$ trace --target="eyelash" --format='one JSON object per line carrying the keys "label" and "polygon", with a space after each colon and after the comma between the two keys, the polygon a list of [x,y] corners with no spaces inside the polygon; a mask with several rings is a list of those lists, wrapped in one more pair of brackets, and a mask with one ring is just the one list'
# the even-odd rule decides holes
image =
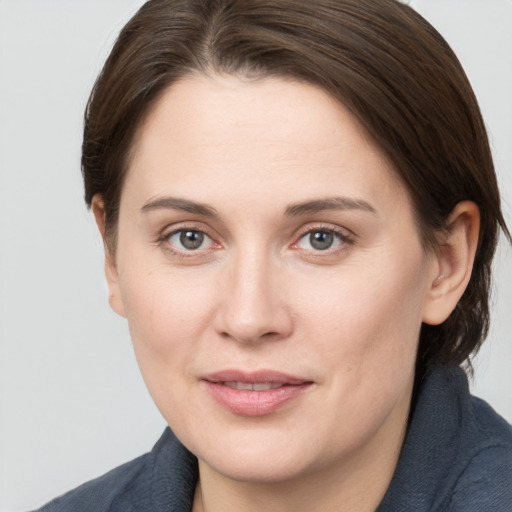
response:
{"label": "eyelash", "polygon": [[336,228],[331,225],[317,225],[317,226],[305,228],[297,237],[295,242],[291,246],[292,249],[301,250],[298,245],[303,238],[307,236],[310,236],[315,233],[323,233],[333,235],[339,240],[339,246],[333,249],[329,248],[322,250],[312,250],[311,253],[316,257],[324,257],[328,255],[333,256],[345,251],[350,246],[354,244],[356,238],[354,234],[348,234],[347,230],[343,230]]}
{"label": "eyelash", "polygon": [[203,255],[209,249],[199,249],[195,250],[179,249],[175,248],[170,242],[171,237],[178,234],[186,232],[192,232],[204,235],[206,237],[210,240],[210,245],[215,245],[214,250],[220,249],[221,245],[215,242],[213,238],[209,235],[205,229],[194,226],[183,225],[170,231],[164,231],[161,236],[158,237],[157,241],[158,245],[162,246],[165,250],[170,252],[175,256],[182,258],[188,258],[197,256],[202,253]]}
{"label": "eyelash", "polygon": [[[333,249],[329,248],[322,250],[311,250],[310,252],[316,257],[320,257],[328,255],[335,255],[347,250],[348,247],[354,244],[356,236],[353,234],[348,235],[346,230],[337,229],[330,225],[319,225],[312,227],[308,227],[301,231],[290,246],[291,249],[300,251],[302,249],[298,245],[303,238],[314,233],[323,233],[333,235],[339,240],[339,246]],[[214,245],[213,250],[217,250],[221,248],[221,244],[215,242],[213,237],[209,235],[207,231],[196,226],[189,226],[185,225],[162,233],[157,239],[157,243],[176,256],[183,258],[197,257],[198,255],[203,254],[212,248],[202,249],[176,249],[170,242],[171,237],[178,234],[186,232],[193,232],[204,235],[210,240],[210,245]]]}

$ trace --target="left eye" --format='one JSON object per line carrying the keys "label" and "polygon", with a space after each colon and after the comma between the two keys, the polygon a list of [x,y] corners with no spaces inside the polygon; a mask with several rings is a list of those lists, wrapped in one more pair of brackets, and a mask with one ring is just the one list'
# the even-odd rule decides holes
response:
{"label": "left eye", "polygon": [[296,245],[300,249],[319,251],[324,251],[339,247],[344,241],[342,236],[332,231],[324,230],[315,230],[307,233],[300,238]]}
{"label": "left eye", "polygon": [[171,245],[180,250],[189,251],[193,251],[204,248],[211,244],[212,240],[204,233],[200,231],[184,229],[173,233],[168,237],[168,240]]}

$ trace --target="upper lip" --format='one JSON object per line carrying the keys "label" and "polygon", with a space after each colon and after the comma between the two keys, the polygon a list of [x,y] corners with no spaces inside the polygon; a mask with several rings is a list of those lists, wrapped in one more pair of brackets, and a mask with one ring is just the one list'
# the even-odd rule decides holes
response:
{"label": "upper lip", "polygon": [[246,371],[234,369],[228,369],[212,373],[205,376],[201,379],[212,383],[231,382],[241,382],[254,384],[259,383],[285,384],[292,385],[299,385],[313,382],[309,379],[308,379],[290,375],[282,372],[271,370]]}

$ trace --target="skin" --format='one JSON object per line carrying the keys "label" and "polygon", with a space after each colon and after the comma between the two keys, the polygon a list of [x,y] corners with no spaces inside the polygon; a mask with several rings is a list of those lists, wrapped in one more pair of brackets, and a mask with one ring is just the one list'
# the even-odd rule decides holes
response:
{"label": "skin", "polygon": [[[199,458],[200,478],[193,507],[195,511],[375,510],[389,485],[404,437],[414,377],[415,357],[421,323],[441,323],[455,306],[469,279],[478,233],[478,211],[474,203],[461,203],[453,212],[439,252],[425,251],[419,239],[411,200],[387,158],[344,107],[315,86],[275,78],[251,81],[233,77],[192,75],[171,86],[152,109],[139,129],[122,194],[115,256],[107,246],[106,269],[112,308],[128,319],[137,359],[152,397],[176,435]],[[226,369],[275,370],[313,382],[305,392],[270,414],[253,417],[234,413],[212,399],[202,380],[206,374]],[[179,240],[184,229],[207,234],[198,249],[186,249]],[[337,197],[337,208],[311,209],[290,206]],[[323,251],[312,245],[310,233],[332,236],[332,245]],[[105,234],[103,203],[98,195],[92,203],[100,231]],[[208,211],[192,208],[174,198],[208,206]]]}

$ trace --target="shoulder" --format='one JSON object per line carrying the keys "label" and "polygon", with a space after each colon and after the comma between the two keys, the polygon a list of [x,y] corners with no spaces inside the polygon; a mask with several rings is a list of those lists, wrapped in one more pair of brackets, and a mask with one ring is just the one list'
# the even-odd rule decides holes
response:
{"label": "shoulder", "polygon": [[512,427],[485,402],[470,395],[466,375],[458,368],[436,368],[429,372],[422,383],[415,403],[411,412],[411,419],[406,437],[393,478],[378,512],[412,511],[417,512],[481,512],[491,510],[499,512],[512,511]]}
{"label": "shoulder", "polygon": [[168,427],[152,450],[152,451],[118,467],[98,478],[90,481],[71,491],[55,499],[36,512],[133,512],[148,511],[160,512],[173,510],[180,511],[189,509],[192,501],[198,474],[196,459],[179,441]]}
{"label": "shoulder", "polygon": [[96,512],[105,512],[109,510],[112,503],[130,487],[144,472],[150,462],[151,454],[148,453],[116,468],[110,471],[104,475],[88,482],[65,494],[55,499],[36,512],[82,512],[94,510]]}
{"label": "shoulder", "polygon": [[498,512],[512,511],[512,427],[502,418],[485,402],[475,397],[471,397],[471,409],[474,420],[474,431],[467,433],[479,440],[475,443],[468,439],[464,440],[469,449],[456,483],[447,509],[451,512],[479,512],[485,510],[492,510]]}

